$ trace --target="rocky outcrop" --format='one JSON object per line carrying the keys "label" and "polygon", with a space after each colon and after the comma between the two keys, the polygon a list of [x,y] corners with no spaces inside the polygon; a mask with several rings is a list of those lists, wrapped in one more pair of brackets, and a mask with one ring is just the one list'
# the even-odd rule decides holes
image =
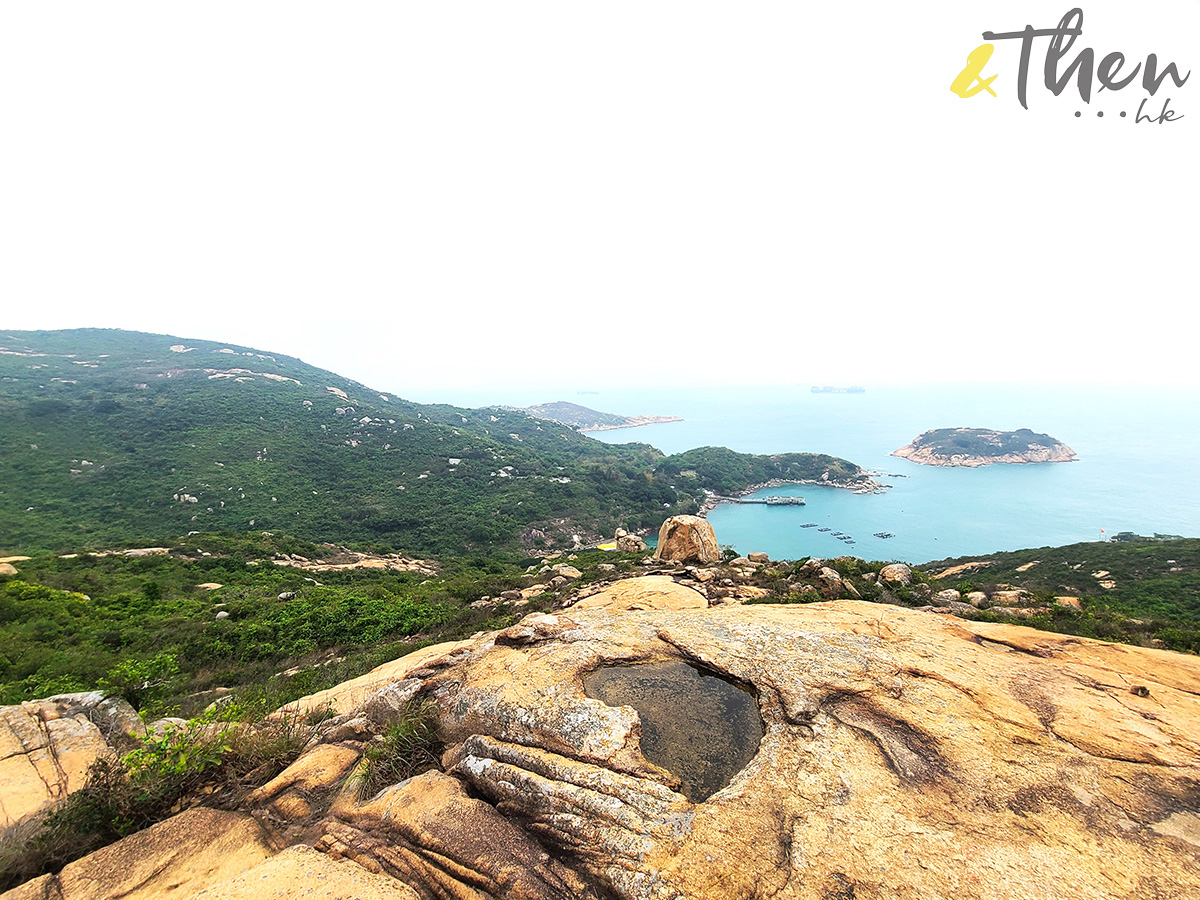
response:
{"label": "rocky outcrop", "polygon": [[1051,436],[1024,429],[1008,432],[974,428],[944,428],[924,432],[910,443],[890,454],[924,465],[958,467],[978,467],[1000,463],[1019,464],[1073,461],[1076,457],[1075,451]]}
{"label": "rocky outcrop", "polygon": [[[1200,659],[863,602],[841,601],[783,606],[618,610],[615,604],[531,615],[513,627],[392,665],[394,678],[357,706],[324,723],[312,749],[250,804],[271,831],[270,847],[302,838],[335,866],[353,864],[386,880],[354,889],[357,897],[382,897],[385,886],[401,882],[422,898],[712,898],[904,898],[1108,900],[1200,894]],[[739,687],[755,707],[763,729],[748,761],[701,802],[688,799],[683,786],[694,773],[673,770],[675,757],[702,767],[727,719],[688,702],[611,706],[587,692],[595,672],[625,666],[635,684],[653,665],[693,667]],[[403,699],[432,704],[446,748],[442,767],[361,799],[348,770]],[[226,884],[256,885],[252,860]],[[670,742],[686,742],[686,754],[656,756]],[[63,898],[119,896],[108,889]]]}
{"label": "rocky outcrop", "polygon": [[0,832],[27,817],[47,810],[84,785],[89,767],[100,756],[132,748],[130,736],[145,734],[145,728],[136,712],[123,699],[106,697],[101,691],[62,695],[0,708]]}
{"label": "rocky outcrop", "polygon": [[[157,900],[186,900],[198,891],[243,874],[270,857],[278,850],[253,816],[244,813],[193,808],[69,864],[59,874],[42,876],[0,896],[5,900]],[[240,895],[247,898],[269,895],[265,892]]]}
{"label": "rocky outcrop", "polygon": [[721,554],[713,528],[706,520],[697,516],[681,515],[668,518],[660,528],[657,548],[653,558],[662,561],[711,563],[720,560]]}
{"label": "rocky outcrop", "polygon": [[912,581],[912,570],[908,565],[901,563],[893,563],[883,567],[880,572],[880,578],[886,582],[903,586],[911,585]]}
{"label": "rocky outcrop", "polygon": [[708,606],[708,599],[697,591],[677,583],[668,575],[650,575],[620,581],[610,585],[604,589],[579,600],[571,607],[575,609],[608,608],[612,610],[684,609],[702,609]]}
{"label": "rocky outcrop", "polygon": [[633,534],[622,529],[617,529],[615,533],[615,541],[617,552],[630,553],[644,552],[648,547],[639,535]]}

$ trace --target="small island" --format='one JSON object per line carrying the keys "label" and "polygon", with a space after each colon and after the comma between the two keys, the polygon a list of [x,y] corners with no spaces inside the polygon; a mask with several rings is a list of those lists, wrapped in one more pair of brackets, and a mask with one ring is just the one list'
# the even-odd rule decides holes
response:
{"label": "small island", "polygon": [[1053,437],[1024,428],[1013,431],[997,431],[988,429],[959,427],[929,430],[921,434],[909,444],[890,454],[924,465],[963,467],[978,467],[999,463],[1020,464],[1073,461],[1077,456],[1073,450]]}

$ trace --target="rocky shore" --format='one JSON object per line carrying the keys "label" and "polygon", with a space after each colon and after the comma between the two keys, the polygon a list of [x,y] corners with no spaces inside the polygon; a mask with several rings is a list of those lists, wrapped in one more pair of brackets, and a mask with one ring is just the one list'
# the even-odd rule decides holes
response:
{"label": "rocky shore", "polygon": [[682,417],[649,415],[626,417],[626,421],[621,424],[597,424],[578,428],[582,432],[592,432],[607,431],[638,427],[643,425],[667,423],[684,421]]}
{"label": "rocky shore", "polygon": [[742,498],[761,490],[790,485],[811,485],[841,488],[864,494],[881,494],[890,489],[891,485],[878,482],[869,476],[853,480],[808,479],[796,480],[773,479],[762,483],[751,485],[731,495],[720,495],[713,492],[706,492],[706,496],[700,507],[699,515],[705,515],[721,503],[730,499]]}

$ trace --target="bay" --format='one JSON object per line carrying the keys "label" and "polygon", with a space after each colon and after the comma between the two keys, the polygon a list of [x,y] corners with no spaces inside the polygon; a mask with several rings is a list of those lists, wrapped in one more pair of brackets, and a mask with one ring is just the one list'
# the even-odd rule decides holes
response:
{"label": "bay", "polygon": [[[646,442],[669,454],[710,444],[750,453],[822,452],[840,456],[881,474],[877,479],[893,487],[884,495],[863,495],[828,487],[787,486],[758,494],[805,496],[805,507],[722,504],[707,515],[721,543],[744,553],[759,550],[778,558],[851,554],[869,559],[921,561],[990,552],[1104,539],[1120,531],[1197,535],[1200,531],[1200,395],[1195,389],[1118,386],[940,385],[871,387],[863,394],[814,394],[807,385],[786,387],[603,390],[561,398],[597,409],[624,414],[678,415],[686,421],[592,434],[606,443]],[[889,455],[927,429],[953,426],[983,427],[1005,430],[1027,427],[1062,440],[1080,455],[1076,462],[967,468],[926,467]],[[849,546],[833,537],[834,530],[852,535],[856,543]],[[875,538],[875,532],[893,533],[890,539]],[[807,522],[832,529],[801,528]]]}

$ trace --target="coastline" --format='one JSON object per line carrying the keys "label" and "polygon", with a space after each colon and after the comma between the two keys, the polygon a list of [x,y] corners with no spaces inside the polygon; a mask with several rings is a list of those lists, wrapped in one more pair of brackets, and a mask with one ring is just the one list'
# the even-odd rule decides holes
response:
{"label": "coastline", "polygon": [[906,459],[916,464],[935,467],[962,467],[973,468],[994,465],[1023,465],[1077,461],[1077,455],[1067,447],[1061,451],[1057,447],[1015,454],[1008,454],[992,457],[984,457],[965,454],[940,455],[937,451],[925,448],[917,448],[910,445],[892,452],[891,456]]}
{"label": "coastline", "polygon": [[620,430],[620,429],[640,427],[646,425],[685,421],[682,417],[668,416],[630,416],[626,422],[618,425],[598,425],[579,428],[580,433]]}
{"label": "coastline", "polygon": [[697,515],[702,517],[728,499],[744,497],[764,489],[790,485],[808,485],[830,487],[851,490],[858,493],[883,494],[892,486],[875,481],[869,473],[864,473],[864,478],[853,481],[833,481],[816,479],[796,480],[773,479],[769,481],[749,486],[732,494],[720,495],[708,491]]}

